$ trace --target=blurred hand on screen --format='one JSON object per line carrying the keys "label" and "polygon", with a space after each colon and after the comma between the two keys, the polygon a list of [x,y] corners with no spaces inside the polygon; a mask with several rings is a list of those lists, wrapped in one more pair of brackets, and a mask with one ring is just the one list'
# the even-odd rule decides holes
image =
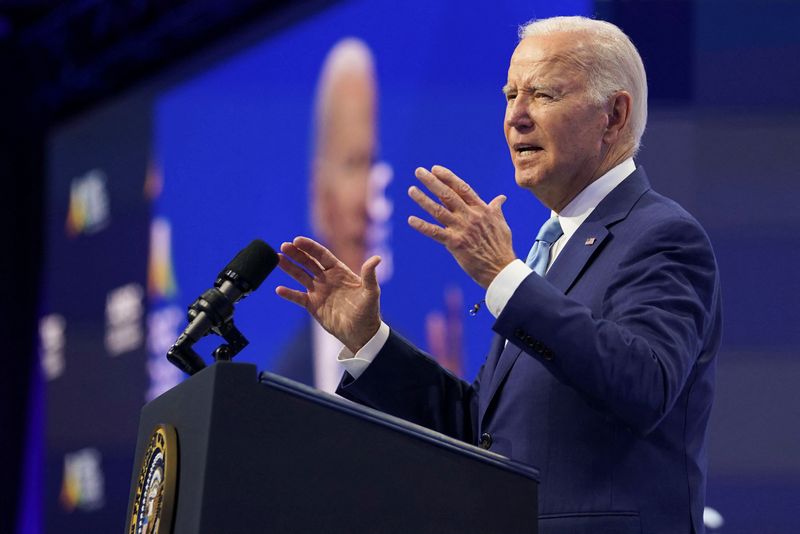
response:
{"label": "blurred hand on screen", "polygon": [[338,339],[354,354],[365,345],[379,329],[380,324],[379,287],[376,275],[376,268],[381,260],[379,256],[372,256],[362,265],[360,276],[356,274],[326,248],[312,239],[297,236],[293,242],[281,244],[280,268],[307,290],[300,291],[281,286],[275,288],[278,295],[305,308],[320,325]]}
{"label": "blurred hand on screen", "polygon": [[424,235],[444,245],[466,273],[472,277],[485,290],[499,272],[516,258],[512,245],[511,231],[500,208],[507,198],[503,195],[499,195],[487,204],[479,197],[469,185],[445,167],[434,165],[430,171],[419,167],[414,174],[441,203],[434,201],[425,193],[415,186],[409,188],[408,194],[416,203],[442,225],[440,226],[427,222],[415,216],[408,217],[409,225]]}
{"label": "blurred hand on screen", "polygon": [[451,286],[445,290],[445,311],[431,311],[426,315],[425,328],[428,351],[440,365],[460,377],[464,376],[463,330],[462,317],[464,313],[463,292],[459,286]]}

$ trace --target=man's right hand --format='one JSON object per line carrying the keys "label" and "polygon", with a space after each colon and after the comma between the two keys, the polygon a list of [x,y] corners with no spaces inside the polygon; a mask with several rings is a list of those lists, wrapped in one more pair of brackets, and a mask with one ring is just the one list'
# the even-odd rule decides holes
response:
{"label": "man's right hand", "polygon": [[305,288],[305,292],[291,289],[284,286],[277,286],[276,294],[306,309],[322,327],[338,339],[355,354],[373,337],[380,327],[380,308],[379,304],[380,290],[376,275],[376,269],[381,260],[378,256],[371,257],[362,265],[360,277],[322,245],[307,237],[296,237],[292,243],[281,244],[280,268]]}

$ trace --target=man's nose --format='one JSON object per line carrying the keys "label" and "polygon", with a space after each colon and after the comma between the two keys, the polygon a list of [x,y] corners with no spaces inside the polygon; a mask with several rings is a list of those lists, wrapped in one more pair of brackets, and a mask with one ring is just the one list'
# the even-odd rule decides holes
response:
{"label": "man's nose", "polygon": [[518,96],[509,105],[506,112],[506,121],[509,127],[520,129],[527,129],[533,126],[533,122],[532,117],[530,116],[528,104],[528,99],[523,96]]}

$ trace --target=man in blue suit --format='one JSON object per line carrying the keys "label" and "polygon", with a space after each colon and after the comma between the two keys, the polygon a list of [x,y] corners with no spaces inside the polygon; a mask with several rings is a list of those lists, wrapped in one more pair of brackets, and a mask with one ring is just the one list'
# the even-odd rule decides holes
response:
{"label": "man in blue suit", "polygon": [[348,370],[338,390],[342,396],[440,431],[537,467],[540,471],[540,532],[701,532],[707,464],[707,424],[713,397],[715,364],[721,329],[718,272],[708,237],[698,223],[678,205],[653,191],[642,168],[633,162],[646,122],[647,89],[642,61],[630,40],[612,24],[574,16],[539,20],[523,27],[509,66],[504,127],[518,185],[534,194],[554,215],[541,229],[527,262],[515,258],[510,231],[501,212],[502,195],[486,204],[466,183],[443,166],[417,170],[416,175],[437,200],[413,186],[408,193],[438,224],[410,216],[409,225],[445,246],[463,268],[486,292],[486,306],[496,316],[494,341],[477,379],[470,385],[448,373],[379,320],[379,289],[374,273],[380,257],[368,258],[357,276],[318,243],[304,237],[282,245],[281,267],[307,289],[302,292],[279,286],[278,294],[304,307],[346,346],[340,358]]}

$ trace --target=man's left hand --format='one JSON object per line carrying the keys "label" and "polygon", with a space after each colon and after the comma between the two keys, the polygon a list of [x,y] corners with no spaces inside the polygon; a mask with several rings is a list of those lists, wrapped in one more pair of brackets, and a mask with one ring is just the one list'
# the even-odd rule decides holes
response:
{"label": "man's left hand", "polygon": [[444,245],[468,275],[486,290],[499,272],[516,258],[512,245],[511,231],[500,208],[507,198],[501,194],[487,204],[479,197],[469,185],[448,169],[441,166],[433,166],[430,171],[418,167],[414,174],[441,203],[436,202],[414,185],[408,189],[408,194],[417,204],[439,222],[441,227],[411,215],[407,220],[410,226],[424,235]]}

